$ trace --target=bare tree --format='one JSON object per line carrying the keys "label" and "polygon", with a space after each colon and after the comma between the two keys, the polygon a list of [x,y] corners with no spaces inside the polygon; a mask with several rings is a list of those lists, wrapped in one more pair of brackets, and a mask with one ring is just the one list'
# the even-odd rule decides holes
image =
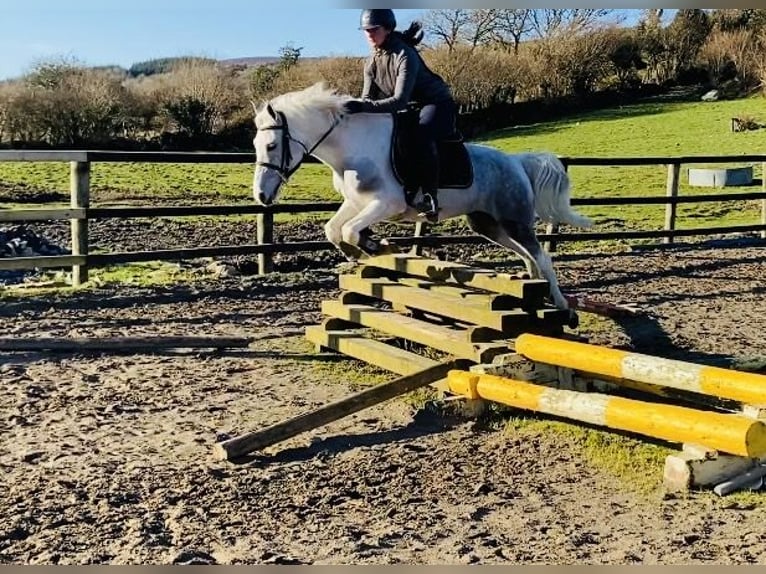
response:
{"label": "bare tree", "polygon": [[744,28],[738,28],[725,31],[716,30],[707,39],[700,51],[700,62],[705,66],[714,82],[719,85],[736,78],[746,87],[757,86],[760,81],[759,72],[762,67],[764,45],[763,42],[766,38],[760,38],[755,31]]}
{"label": "bare tree", "polygon": [[498,50],[492,50],[479,47],[475,49],[465,44],[459,44],[451,52],[444,47],[426,52],[426,56],[429,66],[443,77],[450,85],[461,112],[469,112],[488,107],[494,104],[511,102],[516,94],[518,81],[521,74],[514,55]]}
{"label": "bare tree", "polygon": [[497,22],[497,18],[499,10],[495,9],[475,9],[470,11],[470,19],[469,24],[465,29],[465,33],[464,38],[471,47],[486,43],[494,35]]}
{"label": "bare tree", "polygon": [[0,82],[0,143],[2,143],[6,134],[10,132],[14,103],[19,96],[22,88],[20,82],[14,81]]}
{"label": "bare tree", "polygon": [[671,77],[672,53],[669,46],[667,29],[663,27],[663,9],[645,9],[636,30],[641,48],[642,58],[646,63],[646,68],[644,72],[644,82],[662,84]]}
{"label": "bare tree", "polygon": [[531,14],[531,9],[497,9],[493,30],[493,41],[505,47],[512,46],[514,54],[518,54],[520,44],[522,39],[532,31]]}
{"label": "bare tree", "polygon": [[693,68],[697,55],[709,36],[712,26],[708,13],[701,9],[679,9],[667,30],[674,59],[673,70],[674,74]]}
{"label": "bare tree", "polygon": [[748,8],[746,9],[718,9],[710,11],[710,17],[714,27],[722,31],[732,31],[740,29],[748,29],[756,31],[762,30],[766,24],[766,10]]}
{"label": "bare tree", "polygon": [[541,38],[548,38],[564,32],[577,33],[584,31],[606,17],[613,14],[613,9],[589,9],[577,8],[575,9],[531,9],[531,28],[534,33]]}
{"label": "bare tree", "polygon": [[455,47],[465,36],[467,30],[472,26],[472,11],[468,9],[459,8],[461,9],[439,9],[429,10],[424,17],[424,28],[427,33],[431,34],[443,42],[448,47],[448,51],[452,51]]}
{"label": "bare tree", "polygon": [[173,67],[162,95],[160,110],[171,122],[178,131],[195,138],[211,135],[224,124],[227,117],[240,105],[239,86],[228,70],[216,64],[210,64],[206,62],[187,61]]}
{"label": "bare tree", "polygon": [[495,31],[499,10],[495,9],[440,9],[428,11],[424,19],[424,24],[426,31],[433,35],[444,43],[450,52],[459,44],[469,45],[472,49],[480,45],[490,43],[496,35]]}
{"label": "bare tree", "polygon": [[342,93],[347,94],[357,95],[361,94],[363,87],[363,77],[362,72],[364,64],[364,58],[354,57],[332,57],[318,60],[313,66],[318,73],[321,79],[328,83],[328,85]]}
{"label": "bare tree", "polygon": [[639,26],[658,28],[663,27],[664,9],[660,8],[642,9],[642,15],[639,22]]}

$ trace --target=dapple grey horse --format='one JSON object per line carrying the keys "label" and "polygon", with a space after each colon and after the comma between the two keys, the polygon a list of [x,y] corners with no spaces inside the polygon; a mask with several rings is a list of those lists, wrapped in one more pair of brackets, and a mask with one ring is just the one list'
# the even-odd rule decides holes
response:
{"label": "dapple grey horse", "polygon": [[[254,109],[256,133],[254,140],[256,160],[253,187],[254,198],[261,204],[270,205],[276,200],[282,186],[298,168],[306,156],[311,155],[331,168],[334,186],[344,199],[342,205],[325,226],[326,237],[351,259],[343,243],[358,247],[364,238],[363,231],[380,221],[417,221],[422,218],[406,201],[402,186],[395,177],[391,163],[393,120],[390,114],[343,114],[343,105],[351,96],[338,94],[319,83],[305,89],[280,95]],[[488,146],[467,143],[475,179],[468,189],[439,189],[440,220],[464,215],[473,231],[514,252],[522,258],[531,277],[547,279],[555,306],[566,310],[569,304],[560,291],[551,260],[537,239],[534,228],[536,215],[545,221],[589,228],[591,220],[573,211],[570,206],[570,182],[563,165],[554,155],[547,153],[509,154]]]}

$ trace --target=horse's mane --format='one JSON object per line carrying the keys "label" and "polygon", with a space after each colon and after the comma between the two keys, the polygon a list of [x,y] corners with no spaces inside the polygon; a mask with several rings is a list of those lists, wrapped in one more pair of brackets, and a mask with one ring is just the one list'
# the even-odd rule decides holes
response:
{"label": "horse's mane", "polygon": [[328,112],[335,117],[341,113],[342,105],[352,97],[345,94],[340,94],[323,82],[319,82],[305,89],[286,93],[275,97],[270,102],[273,108],[283,112],[291,118],[310,120],[318,112]]}

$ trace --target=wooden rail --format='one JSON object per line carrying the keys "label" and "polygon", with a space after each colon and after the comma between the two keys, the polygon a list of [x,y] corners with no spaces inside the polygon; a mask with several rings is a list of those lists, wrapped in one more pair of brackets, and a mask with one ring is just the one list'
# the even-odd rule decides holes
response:
{"label": "wooden rail", "polygon": [[[274,213],[334,212],[340,206],[339,202],[283,204],[266,207],[250,203],[241,205],[141,207],[90,207],[90,170],[92,162],[191,163],[252,163],[254,158],[251,153],[76,151],[1,150],[0,161],[43,162],[70,162],[70,206],[66,208],[0,210],[0,222],[25,221],[70,220],[72,234],[71,255],[10,258],[0,259],[0,269],[30,269],[38,267],[72,267],[74,286],[87,281],[90,267],[129,262],[188,259],[200,257],[243,255],[257,255],[260,274],[272,271],[272,254],[335,249],[328,241],[308,241],[274,244],[273,239]],[[760,237],[766,239],[766,154],[733,156],[622,157],[604,158],[561,157],[565,166],[667,165],[666,196],[660,197],[572,198],[572,205],[639,205],[662,204],[666,206],[664,227],[660,230],[651,230],[575,233],[561,233],[556,226],[550,224],[539,238],[553,252],[557,242],[626,239],[662,238],[665,243],[671,243],[678,237],[728,233],[760,232]],[[238,215],[252,214],[257,216],[257,244],[101,254],[89,254],[88,225],[91,219],[223,215]],[[678,195],[681,164],[730,163],[736,162],[762,162],[763,191],[759,193],[736,193],[721,195]],[[760,224],[676,229],[677,204],[690,203],[759,200],[762,204]],[[474,235],[422,236],[427,224],[416,224],[415,236],[390,238],[391,243],[416,247],[484,243],[484,238]]]}

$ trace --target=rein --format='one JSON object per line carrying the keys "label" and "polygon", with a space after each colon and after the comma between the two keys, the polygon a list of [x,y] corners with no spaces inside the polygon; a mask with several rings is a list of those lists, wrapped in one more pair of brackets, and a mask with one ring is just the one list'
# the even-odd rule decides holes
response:
{"label": "rein", "polygon": [[[289,131],[286,115],[281,111],[275,111],[281,122],[281,123],[261,128],[263,130],[269,130],[282,131],[281,143],[282,151],[280,165],[267,162],[256,161],[256,166],[261,166],[275,170],[283,181],[285,183],[300,166],[306,157],[311,155],[325,140],[340,123],[340,119],[336,118],[330,127],[310,149],[302,142],[291,135]],[[294,167],[290,168],[290,164],[292,160],[292,154],[290,148],[290,141],[297,143],[304,151],[303,157]]]}

